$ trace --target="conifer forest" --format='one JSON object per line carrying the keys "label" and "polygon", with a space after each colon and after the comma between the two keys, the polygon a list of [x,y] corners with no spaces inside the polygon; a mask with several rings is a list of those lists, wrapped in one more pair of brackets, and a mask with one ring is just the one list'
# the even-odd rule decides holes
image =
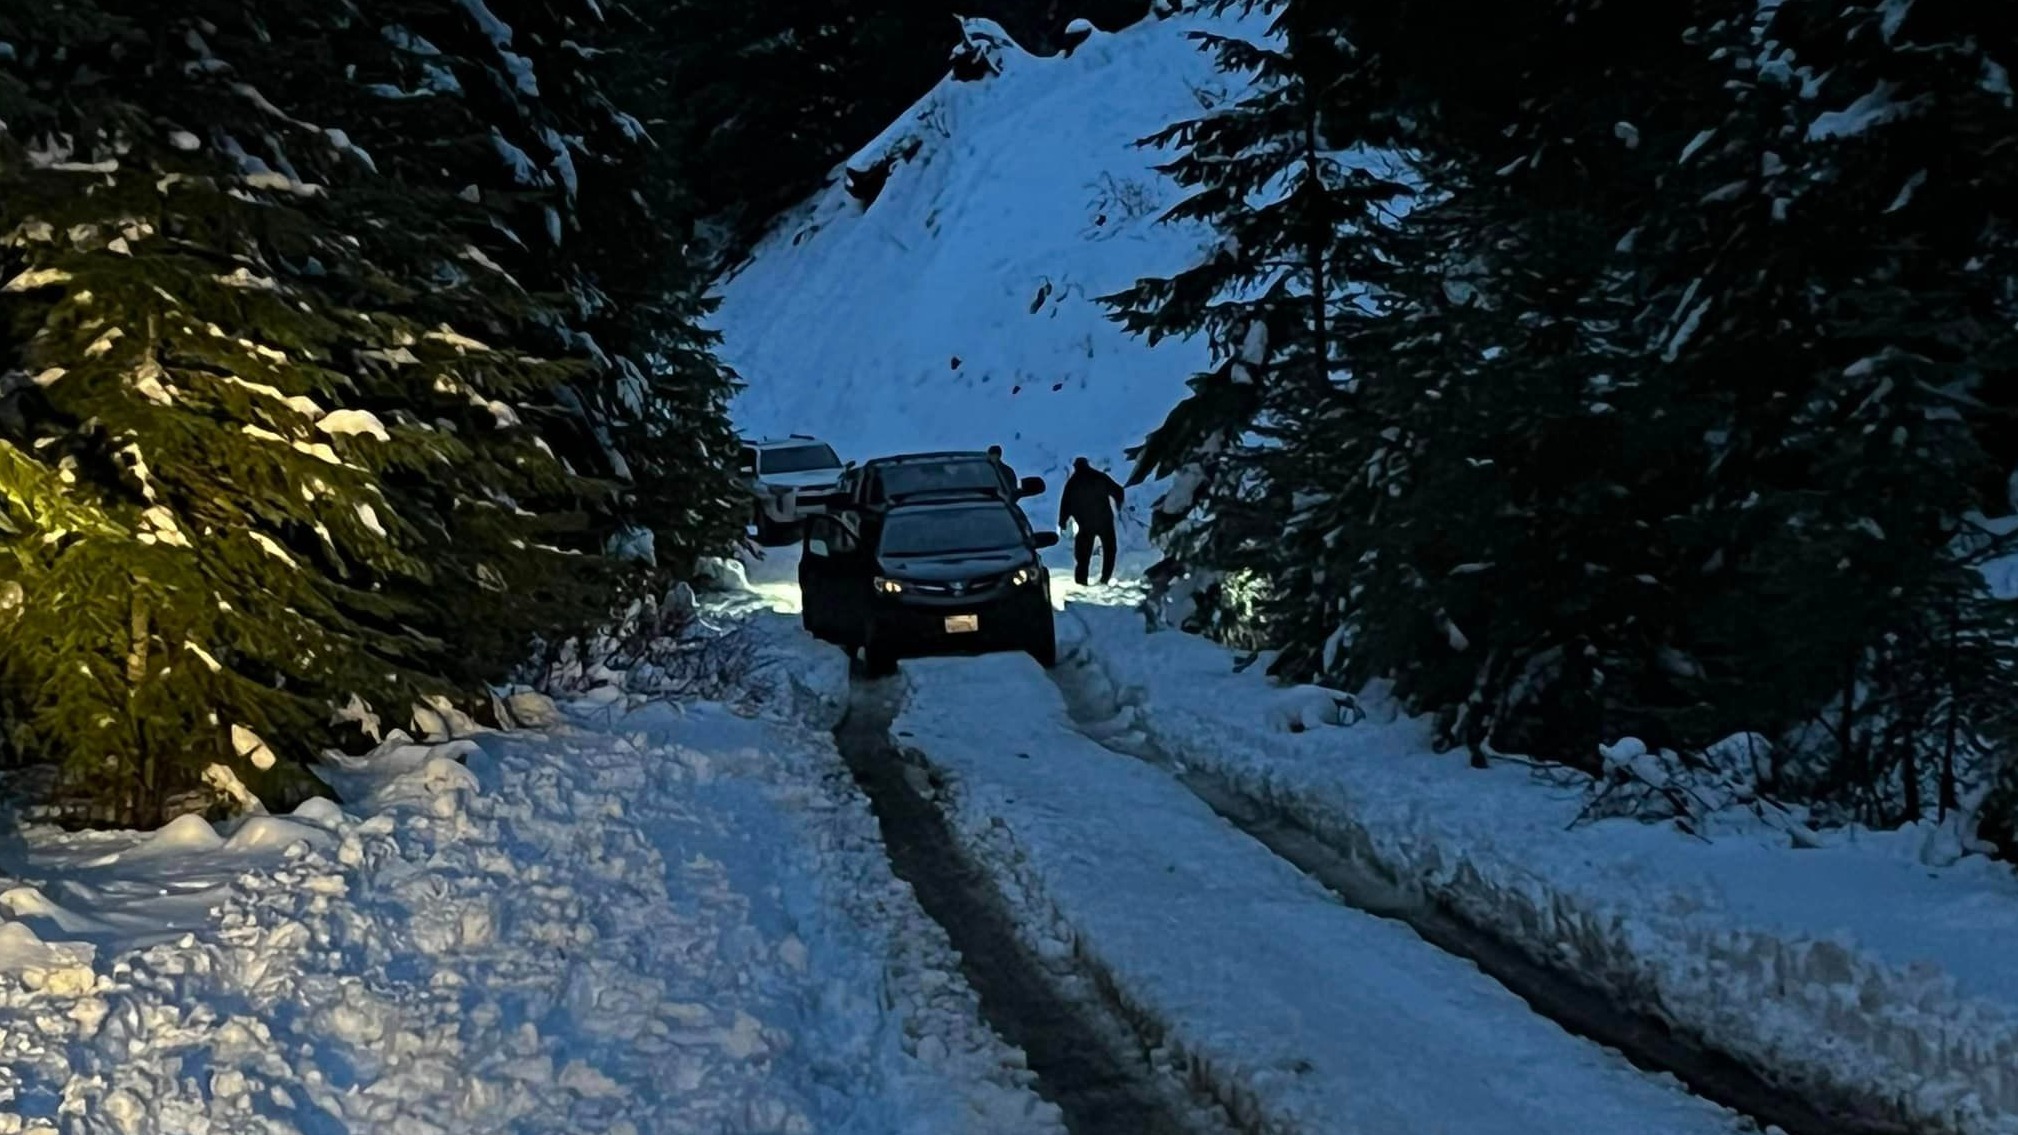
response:
{"label": "conifer forest", "polygon": [[2018,0],[0,0],[0,1135],[2018,1135]]}
{"label": "conifer forest", "polygon": [[[1453,749],[1595,761],[1600,744],[1629,733],[1699,766],[1750,736],[1775,746],[1764,784],[1848,821],[1883,824],[1967,812],[1987,839],[2018,841],[2018,619],[1981,568],[2009,551],[2018,447],[2018,112],[2005,62],[2018,58],[2018,9],[1896,0],[1700,0],[1650,7],[1591,0],[1271,1],[1272,38],[1202,37],[1246,93],[1152,136],[1180,193],[1168,219],[1206,223],[1220,238],[1191,266],[1104,297],[1113,319],[1148,340],[1203,336],[1217,360],[1135,453],[1138,478],[1171,478],[1153,533],[1172,565],[1219,580],[1191,628],[1270,655],[1276,675],[1354,688],[1382,680]],[[964,15],[997,18],[1035,51],[1057,50],[1065,14],[1117,27],[1179,6],[1072,13],[1038,4],[740,4],[685,0],[0,0],[0,762],[54,771],[51,791],[91,801],[92,822],[149,825],[221,763],[267,800],[320,791],[302,771],[334,715],[438,699],[474,709],[513,666],[736,546],[745,516],[732,480],[734,374],[714,356],[710,282],[944,72]]]}
{"label": "conifer forest", "polygon": [[264,798],[287,800],[316,788],[299,770],[334,709],[472,696],[544,642],[577,632],[733,542],[731,376],[712,356],[705,293],[713,264],[936,78],[957,28],[946,10],[575,0],[193,0],[3,0],[0,10],[0,697],[0,764],[58,767],[63,791],[88,797],[99,820],[146,825],[220,762]]}

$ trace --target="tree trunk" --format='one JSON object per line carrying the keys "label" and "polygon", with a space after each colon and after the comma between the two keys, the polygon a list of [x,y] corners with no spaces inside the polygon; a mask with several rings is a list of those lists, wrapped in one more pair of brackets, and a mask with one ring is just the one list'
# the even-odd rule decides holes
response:
{"label": "tree trunk", "polygon": [[1947,634],[1945,668],[1946,721],[1941,765],[1938,776],[1937,819],[1945,819],[1948,813],[1959,808],[1959,795],[1956,779],[1955,763],[1958,745],[1962,695],[1959,686],[1959,618],[1955,596],[1951,594],[1946,605]]}
{"label": "tree trunk", "polygon": [[1860,673],[1859,659],[1853,654],[1848,661],[1841,694],[1840,714],[1836,729],[1838,749],[1838,766],[1832,779],[1837,790],[1847,786],[1854,793],[1864,788],[1868,780],[1858,758],[1855,731],[1855,692]]}
{"label": "tree trunk", "polygon": [[1326,253],[1332,234],[1325,211],[1316,207],[1324,201],[1319,130],[1319,112],[1317,95],[1307,75],[1303,81],[1306,111],[1304,125],[1305,166],[1312,202],[1309,219],[1310,231],[1307,237],[1307,261],[1310,278],[1312,315],[1313,391],[1322,391],[1330,384],[1327,299],[1328,287]]}
{"label": "tree trunk", "polygon": [[137,765],[128,771],[134,775],[122,796],[127,803],[120,822],[131,827],[152,827],[157,825],[160,811],[159,773],[156,754],[136,703],[147,678],[151,638],[151,615],[139,581],[135,579],[130,590],[129,649],[126,661],[126,676],[129,686],[128,697],[133,736],[137,749]]}
{"label": "tree trunk", "polygon": [[1903,801],[1901,822],[1912,822],[1921,819],[1924,807],[1918,746],[1920,731],[1917,727],[1897,729],[1892,742],[1899,746]]}

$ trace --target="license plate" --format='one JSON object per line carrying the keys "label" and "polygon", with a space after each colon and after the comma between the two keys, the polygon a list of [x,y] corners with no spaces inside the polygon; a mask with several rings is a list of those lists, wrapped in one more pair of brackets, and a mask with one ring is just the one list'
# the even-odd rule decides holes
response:
{"label": "license plate", "polygon": [[977,614],[948,615],[944,621],[945,631],[950,634],[971,633],[979,631],[979,618]]}

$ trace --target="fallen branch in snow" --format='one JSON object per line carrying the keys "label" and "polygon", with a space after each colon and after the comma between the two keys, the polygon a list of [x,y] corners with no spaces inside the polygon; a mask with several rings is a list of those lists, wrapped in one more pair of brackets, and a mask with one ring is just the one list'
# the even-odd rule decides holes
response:
{"label": "fallen branch in snow", "polygon": [[1706,841],[1720,818],[1749,817],[1786,836],[1794,847],[1813,849],[1826,843],[1796,810],[1772,798],[1762,785],[1762,769],[1770,762],[1771,744],[1761,737],[1741,733],[1696,754],[1685,755],[1666,749],[1651,751],[1636,738],[1625,738],[1611,746],[1600,746],[1603,773],[1594,778],[1577,771],[1589,795],[1583,808],[1564,830],[1575,829],[1602,818],[1630,818],[1645,822],[1670,821],[1678,831]]}
{"label": "fallen branch in snow", "polygon": [[1135,222],[1160,215],[1163,210],[1163,201],[1152,184],[1132,178],[1116,178],[1113,173],[1103,171],[1098,178],[1087,186],[1092,195],[1089,201],[1090,226],[1080,234],[1090,240],[1104,239],[1116,235]]}
{"label": "fallen branch in snow", "polygon": [[579,698],[608,690],[604,696],[637,701],[661,699],[679,702],[698,700],[739,702],[760,692],[751,689],[759,654],[757,638],[746,622],[717,625],[701,615],[692,587],[680,582],[661,600],[639,600],[614,626],[586,639],[572,639],[562,644],[526,683],[548,696]]}

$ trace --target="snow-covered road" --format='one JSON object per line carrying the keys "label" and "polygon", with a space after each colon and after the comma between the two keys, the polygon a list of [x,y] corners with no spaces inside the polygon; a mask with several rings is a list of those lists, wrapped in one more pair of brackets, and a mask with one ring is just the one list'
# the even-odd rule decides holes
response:
{"label": "snow-covered road", "polygon": [[[153,835],[31,832],[0,851],[0,1097],[0,1135],[412,1131],[917,1135],[1172,1131],[1329,1133],[1732,1132],[1749,1121],[1562,1029],[1484,974],[1397,924],[1353,910],[1288,861],[1222,819],[1170,770],[1103,748],[1068,710],[1100,679],[1123,730],[1194,766],[1343,776],[1353,760],[1354,794],[1421,789],[1424,772],[1375,765],[1406,723],[1271,733],[1285,694],[1189,635],[1142,635],[1134,614],[1079,606],[1061,619],[1074,659],[1049,677],[1020,655],[906,662],[900,678],[865,687],[840,655],[773,611],[796,607],[794,550],[753,565],[751,587],[718,603],[742,612],[762,645],[739,702],[676,707],[608,686],[502,734],[449,722],[458,739],[419,743],[398,735],[335,774],[346,801],[212,825],[190,816]],[[1467,859],[1499,831],[1466,794],[1502,790],[1510,824],[1531,802],[1476,776],[1430,811],[1358,816],[1425,840],[1405,869],[1443,887],[1538,870],[1513,859]],[[977,928],[1019,948],[1007,961],[921,883],[918,856],[942,851],[996,913]],[[1627,920],[1608,949],[1624,969],[1659,957],[1690,974],[1696,938],[1647,937]],[[873,754],[894,772],[879,789],[847,741],[826,736],[865,695],[878,706]],[[1988,1048],[1966,1066],[1945,1055],[1930,1086],[1973,1085],[1980,1112],[1999,1100]],[[917,799],[941,846],[904,849],[891,834],[890,786]],[[1299,800],[1354,804],[1287,781],[1267,805],[1294,819]],[[1483,929],[1587,949],[1534,919]],[[1700,1032],[1709,1046],[1747,1058],[1743,1031]],[[1475,831],[1430,830],[1443,813],[1474,815]],[[1747,1063],[1768,1076],[1782,1067],[1769,1052]],[[1954,1130],[2001,1132],[1993,1115]],[[1536,860],[1554,872],[1574,846]]]}
{"label": "snow-covered road", "polygon": [[1058,690],[1025,658],[997,657],[907,663],[908,699],[893,728],[944,783],[938,796],[973,857],[993,871],[1039,953],[1068,946],[1137,1016],[1146,1019],[1243,1124],[1257,1130],[1406,1133],[1614,1131],[1723,1132],[1745,1129],[1736,1116],[1561,1030],[1469,965],[1434,950],[1401,926],[1358,913],[1223,821],[1166,774],[1098,747],[1075,731]]}
{"label": "snow-covered road", "polygon": [[[1982,934],[1928,934],[1927,926],[2001,925],[2011,918],[2009,873],[1979,859],[1929,871],[1913,853],[1914,833],[1837,832],[1828,852],[1793,853],[1740,823],[1711,841],[1625,820],[1578,828],[1579,793],[1536,782],[1517,764],[1481,773],[1429,755],[1418,725],[1380,709],[1376,719],[1340,729],[1332,696],[1310,688],[1274,689],[1257,667],[1240,673],[1225,649],[1185,634],[1145,635],[1128,586],[1079,590],[1060,588],[1061,636],[1073,661],[1052,676],[1068,698],[1086,694],[1105,705],[1074,726],[1092,737],[1172,767],[1140,770],[1205,798],[1188,806],[1218,808],[1293,863],[1371,911],[1403,919],[1433,941],[1479,962],[1566,1027],[1620,1045],[1644,1066],[1674,1070],[1707,1096],[1798,1131],[1920,1129],[1986,1133],[2012,1131],[2010,967]],[[1056,701],[1058,686],[991,688],[968,736],[946,721],[935,763],[1007,743],[994,733],[1026,720],[1025,694]],[[752,567],[773,606],[795,606],[795,548]],[[1111,825],[1107,779],[1076,782],[1083,815]],[[907,663],[911,677],[1024,663],[1014,659]],[[1003,811],[988,839],[1011,841],[1007,864],[1026,854],[1017,816]],[[1872,905],[1868,888],[1883,884],[1889,901]],[[1052,747],[1024,736],[1019,751]],[[972,767],[1002,771],[980,755]],[[1118,903],[1127,886],[1105,887]]]}

